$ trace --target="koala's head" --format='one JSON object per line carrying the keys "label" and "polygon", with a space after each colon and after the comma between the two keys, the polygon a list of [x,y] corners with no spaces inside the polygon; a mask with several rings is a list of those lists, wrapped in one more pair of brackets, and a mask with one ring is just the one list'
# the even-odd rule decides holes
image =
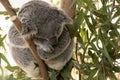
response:
{"label": "koala's head", "polygon": [[20,10],[18,15],[20,20],[21,20],[22,26],[22,32],[21,30],[22,35],[26,37],[27,36],[31,38],[31,36],[36,36],[36,37],[44,39],[49,40],[52,42],[57,42],[57,41],[61,34],[66,24],[72,23],[72,19],[61,10],[58,9],[54,7],[52,7],[47,3],[43,1],[39,0],[33,0],[29,2],[24,5]]}
{"label": "koala's head", "polygon": [[48,12],[48,14],[45,22],[43,26],[42,30],[39,30],[42,32],[38,34],[43,34],[41,35],[45,38],[43,39],[48,39],[49,41],[53,43],[57,43],[58,39],[60,36],[62,32],[64,27],[65,27],[66,24],[71,24],[72,23],[72,19],[66,14],[64,14],[66,13],[61,10],[56,9],[58,8],[51,7]]}

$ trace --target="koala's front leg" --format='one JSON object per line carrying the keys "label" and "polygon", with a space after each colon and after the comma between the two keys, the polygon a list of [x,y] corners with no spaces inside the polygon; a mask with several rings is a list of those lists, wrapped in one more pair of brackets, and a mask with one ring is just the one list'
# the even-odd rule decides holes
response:
{"label": "koala's front leg", "polygon": [[46,61],[47,61],[56,57],[62,54],[66,49],[69,45],[71,41],[71,38],[69,33],[67,29],[65,27],[64,29],[59,39],[58,38],[58,43],[57,44],[53,46],[54,50],[52,53],[48,52],[45,52],[44,50],[37,48],[37,50],[41,58],[42,59]]}
{"label": "koala's front leg", "polygon": [[69,45],[65,51],[60,55],[56,57],[53,59],[46,61],[45,62],[48,66],[49,67],[56,70],[60,70],[63,69],[63,68],[66,64],[71,58],[73,54],[74,42],[74,40],[72,38],[71,41]]}

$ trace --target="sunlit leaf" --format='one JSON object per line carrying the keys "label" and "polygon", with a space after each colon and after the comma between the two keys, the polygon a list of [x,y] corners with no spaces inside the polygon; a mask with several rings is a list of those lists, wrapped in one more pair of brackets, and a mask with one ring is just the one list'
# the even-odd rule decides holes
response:
{"label": "sunlit leaf", "polygon": [[72,69],[73,65],[73,63],[74,62],[70,61],[61,72],[61,76],[65,79],[63,80],[68,80],[70,77],[72,79],[71,73],[70,73]]}
{"label": "sunlit leaf", "polygon": [[8,80],[18,80],[14,78],[13,75],[10,75],[8,78]]}
{"label": "sunlit leaf", "polygon": [[92,33],[96,33],[94,29],[95,27],[95,26],[91,24],[88,16],[84,16],[86,23],[88,26],[88,27]]}
{"label": "sunlit leaf", "polygon": [[88,31],[84,29],[81,29],[80,33],[82,38],[84,42],[87,42],[88,40]]}
{"label": "sunlit leaf", "polygon": [[115,13],[112,18],[116,18],[116,17],[120,16],[120,9],[119,7]]}
{"label": "sunlit leaf", "polygon": [[99,63],[98,58],[94,52],[93,54],[90,50],[88,53],[92,58],[93,62],[99,66]]}
{"label": "sunlit leaf", "polygon": [[84,19],[83,18],[83,11],[81,10],[77,16],[75,17],[77,17],[74,24],[75,26],[74,27],[76,31],[77,31],[80,26],[82,23]]}
{"label": "sunlit leaf", "polygon": [[116,76],[114,72],[110,72],[109,75],[111,80],[117,80]]}
{"label": "sunlit leaf", "polygon": [[7,65],[11,65],[10,64],[6,57],[1,53],[0,54],[0,59],[1,59],[7,63]]}
{"label": "sunlit leaf", "polygon": [[88,78],[86,79],[89,80],[93,79],[93,78],[96,73],[98,69],[96,68],[92,70],[91,70]]}
{"label": "sunlit leaf", "polygon": [[90,0],[84,0],[84,2],[89,6],[87,7],[94,8],[93,2]]}
{"label": "sunlit leaf", "polygon": [[114,66],[112,69],[116,72],[120,72],[120,66]]}
{"label": "sunlit leaf", "polygon": [[7,65],[6,68],[7,69],[12,72],[16,70],[16,69],[20,69],[19,68],[18,66],[13,66]]}
{"label": "sunlit leaf", "polygon": [[6,36],[5,34],[2,38],[0,35],[0,45],[5,51],[5,47],[3,41],[6,37]]}
{"label": "sunlit leaf", "polygon": [[57,80],[57,77],[56,79],[57,75],[57,72],[53,70],[51,72],[50,80]]}

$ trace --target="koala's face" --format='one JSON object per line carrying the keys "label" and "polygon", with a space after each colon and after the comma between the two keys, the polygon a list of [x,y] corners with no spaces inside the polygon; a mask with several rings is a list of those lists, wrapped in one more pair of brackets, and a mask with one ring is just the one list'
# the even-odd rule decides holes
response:
{"label": "koala's face", "polygon": [[[63,11],[59,10],[56,8],[51,8],[47,10],[49,11],[45,13],[47,14],[42,15],[44,16],[43,20],[44,18],[44,24],[42,24],[42,25],[38,27],[38,35],[36,36],[40,36],[38,37],[49,40],[51,43],[57,43],[58,39],[60,36],[62,32],[64,27],[65,27],[66,24],[68,24],[72,23],[72,19],[66,15]],[[40,18],[41,20],[41,15]]]}

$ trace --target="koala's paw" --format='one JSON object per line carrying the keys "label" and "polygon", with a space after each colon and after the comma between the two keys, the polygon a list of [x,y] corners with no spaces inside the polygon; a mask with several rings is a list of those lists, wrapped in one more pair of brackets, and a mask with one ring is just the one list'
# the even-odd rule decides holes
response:
{"label": "koala's paw", "polygon": [[48,59],[52,54],[54,50],[54,46],[53,48],[51,44],[48,43],[50,42],[42,42],[42,44],[39,43],[39,45],[37,45],[37,50],[39,54],[39,57],[40,55],[41,59],[45,60],[49,60]]}
{"label": "koala's paw", "polygon": [[45,45],[43,45],[42,44],[41,49],[44,49],[42,50],[48,53],[50,53],[54,51],[54,48],[49,44]]}
{"label": "koala's paw", "polygon": [[46,60],[48,59],[51,53],[49,52],[47,52],[39,48],[37,48],[37,50],[41,59]]}

